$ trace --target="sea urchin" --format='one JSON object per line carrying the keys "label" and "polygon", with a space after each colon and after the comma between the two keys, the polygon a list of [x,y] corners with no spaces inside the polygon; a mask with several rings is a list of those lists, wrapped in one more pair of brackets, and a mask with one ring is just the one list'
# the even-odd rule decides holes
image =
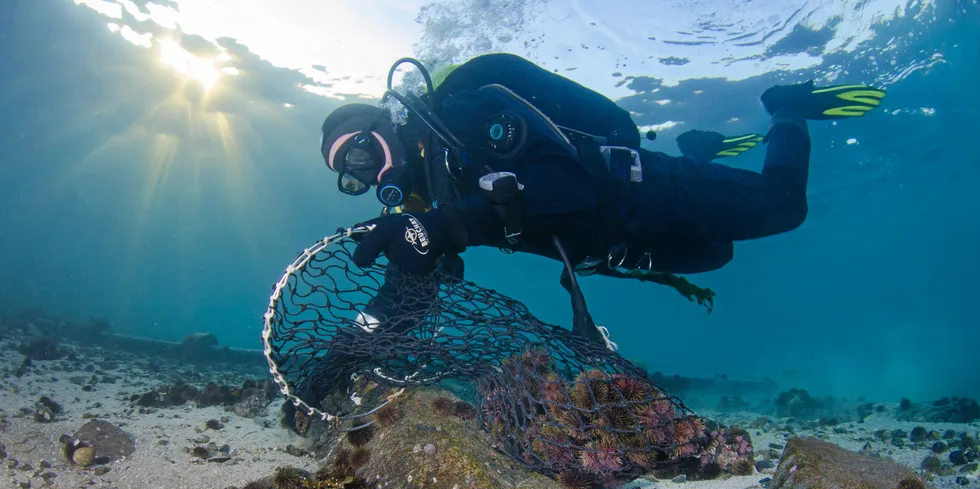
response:
{"label": "sea urchin", "polygon": [[277,468],[272,480],[272,489],[300,489],[303,487],[303,483],[306,479],[301,471],[296,468],[287,466],[283,466]]}
{"label": "sea urchin", "polygon": [[375,411],[375,419],[380,427],[387,428],[393,426],[401,417],[402,414],[400,409],[394,403],[389,403]]}
{"label": "sea urchin", "polygon": [[440,416],[450,416],[454,414],[456,405],[453,400],[446,396],[438,396],[432,400],[431,406]]}

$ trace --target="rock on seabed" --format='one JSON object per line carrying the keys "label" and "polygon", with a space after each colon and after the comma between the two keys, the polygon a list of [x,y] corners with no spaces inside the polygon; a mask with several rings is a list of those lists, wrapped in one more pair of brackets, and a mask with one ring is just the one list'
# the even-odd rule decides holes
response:
{"label": "rock on seabed", "polygon": [[811,437],[806,439],[795,438],[788,441],[782,455],[769,489],[931,489],[916,474],[906,467],[890,459],[878,458],[844,449],[835,444]]}

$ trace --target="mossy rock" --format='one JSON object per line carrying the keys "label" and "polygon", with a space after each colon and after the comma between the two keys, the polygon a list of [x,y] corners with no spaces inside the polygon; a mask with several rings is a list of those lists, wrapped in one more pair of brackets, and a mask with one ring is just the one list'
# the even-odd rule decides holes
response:
{"label": "mossy rock", "polygon": [[[454,397],[448,392],[432,388],[407,391],[394,401],[402,414],[393,425],[386,427],[377,426],[370,440],[362,446],[371,452],[370,460],[357,471],[358,475],[373,484],[388,482],[391,487],[415,488],[452,489],[495,487],[520,487],[530,489],[560,489],[559,483],[545,476],[528,470],[505,454],[494,449],[489,435],[481,429],[477,421],[441,414],[431,406],[437,397]],[[333,446],[319,446],[317,452],[335,451],[337,446],[349,446],[348,441],[325,436],[320,442]],[[417,449],[429,444],[436,446],[435,454]]]}
{"label": "mossy rock", "polygon": [[929,489],[930,487],[908,468],[890,459],[874,457],[840,448],[838,445],[810,437],[805,439],[799,438],[790,439],[787,443],[776,471],[773,475],[770,489],[835,489],[839,488],[858,489]]}

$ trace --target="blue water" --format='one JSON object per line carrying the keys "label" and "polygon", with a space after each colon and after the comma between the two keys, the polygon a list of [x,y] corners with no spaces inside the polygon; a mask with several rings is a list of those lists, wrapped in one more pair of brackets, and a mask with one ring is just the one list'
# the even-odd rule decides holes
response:
{"label": "blue water", "polygon": [[[226,78],[210,98],[155,57],[108,30],[104,16],[64,0],[9,0],[0,7],[0,302],[5,314],[36,306],[72,318],[106,317],[117,332],[177,340],[190,333],[210,330],[226,345],[259,348],[261,321],[272,285],[299,251],[339,227],[376,215],[379,208],[371,195],[353,199],[337,194],[334,175],[323,166],[316,144],[321,119],[339,102],[298,89],[305,76],[270,64],[229,39],[226,44],[243,76]],[[830,56],[813,69],[765,74],[743,80],[696,79],[661,88],[656,97],[680,101],[661,107],[639,94],[618,101],[637,114],[638,125],[684,119],[686,126],[663,130],[649,148],[677,155],[672,139],[686,128],[764,132],[767,124],[757,98],[768,85],[819,78],[834,66],[845,66],[835,83],[888,82],[884,107],[858,120],[810,123],[813,144],[809,218],[793,233],[736,245],[736,260],[722,270],[688,278],[719,293],[712,315],[664,287],[599,278],[581,281],[595,319],[609,328],[622,353],[654,370],[690,375],[773,378],[785,386],[806,387],[817,393],[885,400],[927,400],[950,395],[980,396],[980,329],[975,308],[979,298],[980,174],[973,145],[977,132],[980,9],[975,2],[945,0],[929,22],[909,16],[878,26],[877,46],[848,56]],[[486,249],[466,252],[468,279],[518,298],[545,321],[569,324],[568,298],[558,284],[558,263]],[[938,51],[943,60],[889,82],[889,56],[919,56]],[[756,150],[726,164],[758,170],[764,152]],[[656,73],[634,82],[637,92],[657,86]],[[898,54],[882,49],[893,36],[902,40]],[[188,35],[184,44],[208,52],[208,46]],[[820,36],[800,35],[792,43],[822,42]]]}

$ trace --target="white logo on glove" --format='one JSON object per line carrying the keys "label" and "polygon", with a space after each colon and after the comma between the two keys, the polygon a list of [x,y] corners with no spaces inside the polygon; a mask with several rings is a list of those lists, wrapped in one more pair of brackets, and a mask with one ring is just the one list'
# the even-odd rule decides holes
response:
{"label": "white logo on glove", "polygon": [[412,245],[417,252],[422,255],[426,255],[429,251],[429,239],[426,230],[418,220],[410,215],[408,216],[410,227],[406,228],[405,237],[406,242]]}

